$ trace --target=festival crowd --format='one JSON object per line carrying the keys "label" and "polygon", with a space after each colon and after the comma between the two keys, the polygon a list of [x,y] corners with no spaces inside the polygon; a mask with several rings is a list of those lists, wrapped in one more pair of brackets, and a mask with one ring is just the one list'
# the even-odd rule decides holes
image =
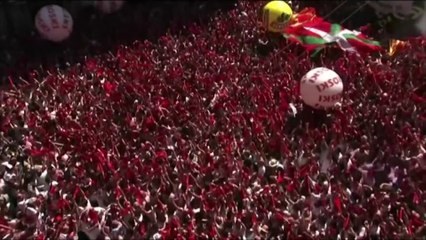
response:
{"label": "festival crowd", "polygon": [[[299,46],[281,39],[272,40],[259,23],[258,12],[264,3],[241,1],[234,10],[215,15],[208,25],[190,25],[181,34],[166,34],[156,43],[141,41],[119,47],[113,52],[87,58],[63,71],[54,67],[30,71],[22,78],[20,86],[11,83],[10,89],[1,93],[0,120],[1,153],[0,178],[0,239],[77,239],[143,239],[362,239],[412,239],[426,236],[426,81],[426,41],[422,39],[412,40],[394,56],[388,56],[385,50],[377,55],[360,56],[328,49],[313,59]],[[316,110],[305,106],[300,99],[298,85],[300,79],[308,70],[319,66],[330,68],[339,74],[344,84],[343,101],[332,110]]]}

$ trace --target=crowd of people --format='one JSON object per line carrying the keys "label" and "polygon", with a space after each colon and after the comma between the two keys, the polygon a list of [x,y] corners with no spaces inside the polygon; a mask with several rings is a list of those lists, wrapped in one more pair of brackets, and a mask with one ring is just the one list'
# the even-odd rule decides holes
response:
{"label": "crowd of people", "polygon": [[0,86],[7,82],[7,75],[18,75],[24,73],[30,69],[48,65],[64,66],[65,62],[74,63],[79,62],[86,55],[98,54],[112,49],[119,44],[130,43],[137,39],[146,39],[154,41],[170,28],[177,32],[181,26],[194,21],[207,21],[209,14],[220,8],[225,10],[233,7],[235,0],[218,2],[204,1],[191,2],[185,1],[164,1],[126,2],[120,10],[109,14],[105,14],[96,9],[93,1],[50,1],[50,4],[59,4],[70,12],[74,22],[73,31],[70,37],[65,41],[58,43],[51,42],[44,39],[37,32],[34,21],[36,13],[49,2],[41,1],[9,1],[0,3]]}
{"label": "crowd of people", "polygon": [[[426,141],[424,137],[426,129],[426,40],[416,38],[392,57],[384,51],[378,56],[357,56],[328,49],[312,60],[301,47],[281,39],[271,39],[259,23],[258,12],[264,3],[241,1],[235,10],[215,15],[208,25],[191,25],[182,34],[165,34],[155,43],[140,41],[120,47],[115,51],[97,56],[89,56],[81,63],[72,65],[66,70],[51,68],[44,71],[30,71],[19,86],[11,84],[11,89],[1,93],[0,119],[1,155],[0,176],[0,238],[5,239],[74,239],[78,236],[93,239],[262,239],[270,238],[299,239],[403,239],[424,237],[426,233]],[[344,84],[343,101],[332,110],[314,110],[303,104],[298,93],[298,81],[308,70],[320,66],[331,68],[339,74]]]}

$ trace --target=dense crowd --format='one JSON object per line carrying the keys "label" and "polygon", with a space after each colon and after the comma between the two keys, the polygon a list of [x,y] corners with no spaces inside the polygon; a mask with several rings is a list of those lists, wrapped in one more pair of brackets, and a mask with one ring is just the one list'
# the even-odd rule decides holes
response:
{"label": "dense crowd", "polygon": [[6,75],[18,75],[31,69],[42,66],[55,64],[63,68],[65,62],[73,64],[80,61],[86,55],[91,55],[109,51],[115,48],[119,44],[131,43],[136,39],[146,39],[154,41],[166,32],[167,28],[171,28],[175,33],[183,25],[196,21],[206,22],[210,14],[219,8],[224,10],[232,8],[236,0],[228,1],[198,1],[194,2],[182,1],[149,1],[141,2],[127,1],[119,11],[109,14],[104,14],[94,7],[94,1],[55,1],[69,11],[73,19],[73,32],[68,39],[60,43],[51,42],[42,38],[35,27],[34,19],[37,12],[48,3],[41,1],[9,1],[0,3],[0,86],[7,82]]}
{"label": "dense crowd", "polygon": [[[426,236],[426,141],[424,137],[426,126],[426,41],[418,38],[392,58],[386,55],[361,57],[339,52],[330,48],[312,60],[300,47],[269,36],[258,22],[257,13],[263,3],[243,1],[232,11],[215,15],[208,26],[191,25],[186,32],[178,35],[166,34],[155,44],[146,41],[118,47],[117,52],[90,57],[64,71],[52,68],[42,72],[33,70],[24,77],[21,85],[1,93],[0,122],[1,151],[0,182],[0,238],[5,239],[71,239],[83,233],[92,239],[224,239],[281,237],[287,239],[372,239],[405,239]],[[345,89],[343,102],[330,110],[313,110],[303,104],[298,93],[298,81],[310,68],[324,66],[337,71],[344,83]]]}

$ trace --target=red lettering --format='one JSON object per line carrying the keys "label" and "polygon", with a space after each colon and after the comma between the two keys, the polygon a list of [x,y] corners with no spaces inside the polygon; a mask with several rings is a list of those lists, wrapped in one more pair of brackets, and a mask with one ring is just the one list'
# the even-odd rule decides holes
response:
{"label": "red lettering", "polygon": [[334,77],[332,80],[334,84],[337,84],[341,81],[336,77]]}
{"label": "red lettering", "polygon": [[313,74],[312,79],[317,80],[319,76],[319,72],[318,74],[317,72]]}
{"label": "red lettering", "polygon": [[49,17],[50,17],[52,25],[52,28],[59,28],[59,25],[57,17],[55,11],[53,7],[49,6],[47,9]]}
{"label": "red lettering", "polygon": [[330,102],[330,96],[322,96],[322,102]]}
{"label": "red lettering", "polygon": [[323,82],[325,83],[322,83],[316,86],[319,92],[321,92],[327,88],[327,82]]}
{"label": "red lettering", "polygon": [[59,28],[59,24],[56,18],[52,18],[51,21],[52,19],[52,28],[56,28],[54,29]]}
{"label": "red lettering", "polygon": [[327,81],[327,88],[330,88],[334,86],[332,79],[331,79]]}
{"label": "red lettering", "polygon": [[50,29],[46,24],[41,17],[37,17],[37,20],[38,24],[42,29],[42,30],[47,32],[51,30]]}
{"label": "red lettering", "polygon": [[333,87],[334,85],[339,83],[339,80],[336,78],[332,78],[334,79],[330,79],[325,82],[322,83],[316,86],[319,92],[321,92],[325,90],[326,89]]}
{"label": "red lettering", "polygon": [[322,90],[320,86],[321,85],[316,85],[316,89],[317,88],[320,93]]}
{"label": "red lettering", "polygon": [[341,97],[341,95],[339,94],[335,94],[337,95],[333,95],[332,98],[333,101],[338,101]]}
{"label": "red lettering", "polygon": [[70,16],[68,14],[64,14],[64,19],[62,27],[65,29],[67,29],[70,21]]}

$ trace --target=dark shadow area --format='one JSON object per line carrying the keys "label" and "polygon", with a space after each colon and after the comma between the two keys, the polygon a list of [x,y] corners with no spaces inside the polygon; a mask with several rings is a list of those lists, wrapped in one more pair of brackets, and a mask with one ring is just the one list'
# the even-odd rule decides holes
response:
{"label": "dark shadow area", "polygon": [[[32,69],[54,65],[60,67],[68,63],[72,64],[81,60],[84,56],[98,54],[113,50],[114,46],[131,43],[136,40],[149,40],[154,41],[166,32],[168,28],[176,29],[193,22],[205,22],[215,12],[220,9],[224,11],[231,9],[237,1],[196,1],[192,2],[184,1],[127,1],[119,11],[111,14],[102,14],[94,7],[92,1],[33,1],[29,2],[19,1],[0,2],[0,84],[4,84],[8,76],[18,76]],[[49,42],[41,38],[34,26],[34,17],[39,9],[47,4],[56,4],[62,6],[68,10],[73,18],[74,23],[73,32],[68,39],[60,43]]]}

